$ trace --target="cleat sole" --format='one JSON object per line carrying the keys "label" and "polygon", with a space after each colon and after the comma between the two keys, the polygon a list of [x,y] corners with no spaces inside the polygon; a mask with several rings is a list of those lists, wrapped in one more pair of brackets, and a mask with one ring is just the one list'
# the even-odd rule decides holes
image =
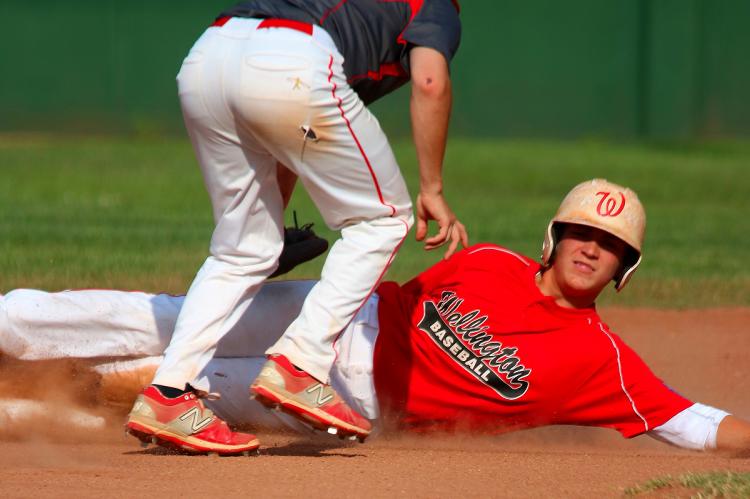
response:
{"label": "cleat sole", "polygon": [[369,431],[365,432],[336,418],[319,411],[318,414],[312,412],[307,408],[296,403],[292,400],[284,397],[284,396],[260,386],[253,385],[251,388],[253,396],[256,400],[269,409],[282,411],[294,417],[300,421],[310,426],[314,430],[325,432],[330,435],[337,435],[352,436],[362,442],[369,436]]}
{"label": "cleat sole", "polygon": [[259,445],[257,439],[242,447],[226,446],[222,446],[222,448],[210,448],[206,447],[206,442],[190,437],[185,437],[170,433],[166,431],[143,426],[137,423],[128,423],[127,432],[141,441],[141,445],[145,447],[152,443],[165,448],[191,454],[209,454],[213,453],[220,456],[236,456],[241,455],[245,452],[257,452]]}

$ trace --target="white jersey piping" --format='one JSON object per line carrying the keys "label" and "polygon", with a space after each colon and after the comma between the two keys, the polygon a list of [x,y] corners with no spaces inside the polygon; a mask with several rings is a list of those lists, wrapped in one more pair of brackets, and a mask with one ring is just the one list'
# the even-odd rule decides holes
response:
{"label": "white jersey piping", "polygon": [[484,250],[492,250],[508,254],[513,256],[523,263],[527,266],[530,266],[529,262],[525,259],[519,255],[509,250],[503,248],[497,247],[484,247],[478,248],[473,250],[469,252],[470,255]]}
{"label": "white jersey piping", "polygon": [[620,380],[621,388],[624,393],[630,402],[632,408],[634,412],[643,422],[646,432],[650,429],[647,421],[641,414],[638,410],[633,399],[625,387],[624,382],[622,371],[622,367],[621,363],[620,352],[615,342],[611,336],[604,328],[600,322],[599,325],[599,329],[605,334],[612,344],[612,345],[615,350],[617,358],[618,369]]}

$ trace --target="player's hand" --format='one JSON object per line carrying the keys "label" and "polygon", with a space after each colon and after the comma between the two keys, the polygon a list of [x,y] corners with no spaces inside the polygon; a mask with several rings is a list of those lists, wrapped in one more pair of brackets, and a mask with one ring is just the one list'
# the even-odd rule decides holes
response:
{"label": "player's hand", "polygon": [[[468,236],[464,225],[459,222],[441,193],[436,194],[420,192],[416,202],[417,219],[416,232],[416,240],[425,242],[425,250],[431,250],[439,247],[447,243],[450,243],[444,255],[445,259],[449,258],[455,251],[459,243],[464,247],[468,246]],[[429,220],[435,220],[438,225],[438,233],[433,236],[427,237]]]}

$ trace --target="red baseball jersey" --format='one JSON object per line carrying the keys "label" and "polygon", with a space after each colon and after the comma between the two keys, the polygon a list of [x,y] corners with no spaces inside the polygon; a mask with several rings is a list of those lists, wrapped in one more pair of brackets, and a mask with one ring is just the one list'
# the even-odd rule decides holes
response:
{"label": "red baseball jersey", "polygon": [[659,426],[693,403],[667,387],[620,338],[603,323],[594,308],[574,309],[558,306],[553,298],[541,294],[534,279],[541,266],[533,260],[496,245],[483,244],[468,248],[432,267],[403,286],[388,281],[378,288],[380,330],[374,355],[374,381],[383,414],[412,429],[463,429],[497,431],[554,424],[588,425],[614,428],[628,438]]}

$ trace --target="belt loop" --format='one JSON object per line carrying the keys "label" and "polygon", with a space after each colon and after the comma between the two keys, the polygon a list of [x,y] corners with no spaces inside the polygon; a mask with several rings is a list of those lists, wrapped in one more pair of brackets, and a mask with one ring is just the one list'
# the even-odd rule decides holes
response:
{"label": "belt loop", "polygon": [[233,16],[223,16],[218,18],[209,26],[214,27],[220,27],[227,23],[232,17]]}
{"label": "belt loop", "polygon": [[278,19],[268,18],[261,21],[257,28],[258,29],[270,28],[274,27],[285,28],[296,30],[312,36],[313,32],[313,25],[305,22],[283,19]]}

